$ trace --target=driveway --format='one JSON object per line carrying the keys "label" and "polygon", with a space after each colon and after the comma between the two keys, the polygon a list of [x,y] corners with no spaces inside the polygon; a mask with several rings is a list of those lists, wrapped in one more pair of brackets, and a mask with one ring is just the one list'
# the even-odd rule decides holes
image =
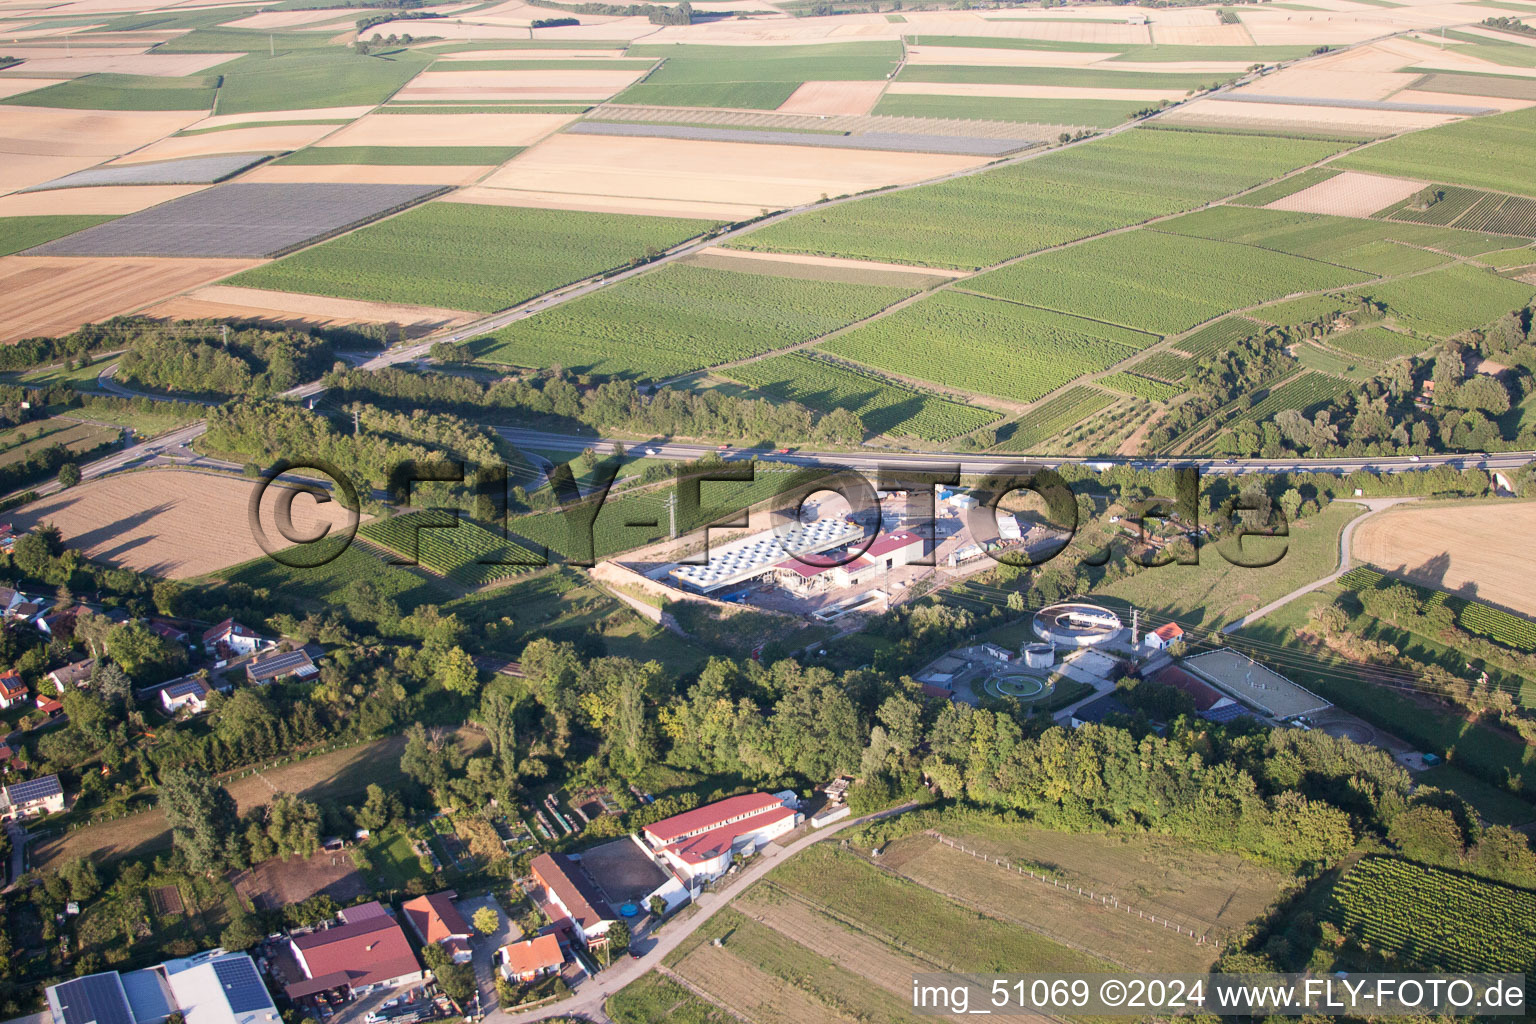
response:
{"label": "driveway", "polygon": [[499,923],[497,930],[487,937],[474,931],[471,942],[474,967],[482,1011],[489,1012],[498,1005],[495,984],[495,953],[509,942],[521,937],[521,929],[513,923],[510,916],[494,897],[487,895],[462,899],[455,904],[464,918],[473,925],[473,916],[478,909],[488,906],[497,913]]}

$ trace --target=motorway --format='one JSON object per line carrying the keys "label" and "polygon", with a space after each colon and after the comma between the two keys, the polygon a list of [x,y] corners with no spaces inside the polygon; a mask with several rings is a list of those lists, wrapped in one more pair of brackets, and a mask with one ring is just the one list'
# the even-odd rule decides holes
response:
{"label": "motorway", "polygon": [[843,467],[872,471],[884,466],[938,467],[960,465],[967,475],[1015,471],[1025,466],[1082,465],[1096,470],[1119,466],[1146,468],[1192,467],[1209,474],[1316,472],[1340,474],[1361,470],[1390,473],[1422,470],[1438,467],[1514,471],[1536,460],[1536,452],[1530,451],[1474,455],[1428,455],[1420,457],[1362,457],[1331,459],[1227,459],[1203,457],[1053,456],[1031,457],[968,452],[910,452],[891,449],[845,452],[792,449],[785,455],[772,448],[716,446],[659,440],[645,441],[616,440],[495,426],[498,434],[511,444],[578,453],[589,446],[600,452],[611,452],[615,443],[622,444],[628,454],[675,460],[694,460],[713,452],[725,459],[759,458],[799,466]]}

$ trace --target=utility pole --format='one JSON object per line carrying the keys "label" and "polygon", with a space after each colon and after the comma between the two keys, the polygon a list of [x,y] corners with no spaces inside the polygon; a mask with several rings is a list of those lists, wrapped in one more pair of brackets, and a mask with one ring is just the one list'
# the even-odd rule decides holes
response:
{"label": "utility pole", "polygon": [[269,56],[275,58],[275,35],[269,33]]}
{"label": "utility pole", "polygon": [[353,411],[354,425],[354,436],[358,436],[360,434],[359,411],[356,407]]}
{"label": "utility pole", "polygon": [[666,505],[669,517],[669,539],[675,540],[678,536],[676,515],[677,513],[677,493],[675,488],[669,495],[666,501]]}

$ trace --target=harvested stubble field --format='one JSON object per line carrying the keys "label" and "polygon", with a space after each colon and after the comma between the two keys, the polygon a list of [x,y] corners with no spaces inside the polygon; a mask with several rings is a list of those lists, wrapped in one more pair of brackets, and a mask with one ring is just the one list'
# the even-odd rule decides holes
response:
{"label": "harvested stubble field", "polygon": [[486,359],[522,366],[545,366],[557,363],[573,370],[651,380],[660,379],[806,342],[880,311],[918,290],[918,282],[905,287],[855,285],[674,264],[513,324],[495,334],[496,344],[475,353]]}
{"label": "harvested stubble field", "polygon": [[[1314,260],[1247,246],[1145,229],[1097,239],[1002,268],[968,282],[968,287],[989,295],[1160,334],[1182,332],[1227,310],[1279,298],[1292,293],[1314,291],[1357,283],[1370,275]],[[1113,290],[1102,287],[1105,281],[1115,281]]]}
{"label": "harvested stubble field", "polygon": [[[177,579],[203,575],[233,563],[246,562],[264,554],[248,523],[248,507],[254,484],[242,479],[184,470],[158,469],[109,476],[88,482],[18,509],[11,517],[18,530],[27,530],[45,521],[60,527],[65,544],[108,564]],[[335,500],[320,504],[302,494],[292,503],[293,527],[298,536],[310,536],[326,523],[334,531],[345,526],[347,514]],[[263,496],[262,523],[266,536],[283,545],[274,514],[280,489],[273,487]]]}
{"label": "harvested stubble field", "polygon": [[870,113],[885,87],[884,81],[807,81],[800,85],[790,97],[777,108],[780,112],[825,115],[860,115]]}
{"label": "harvested stubble field", "polygon": [[[976,270],[1012,257],[1201,204],[1240,191],[1337,151],[1335,144],[1258,137],[1138,130],[989,172],[799,214],[731,242],[732,247],[923,264]],[[1199,177],[1179,173],[1178,167],[1201,166]]]}
{"label": "harvested stubble field", "polygon": [[590,196],[719,202],[759,211],[815,202],[821,197],[855,193],[888,185],[915,182],[984,164],[983,157],[859,150],[833,150],[809,146],[781,145],[766,146],[739,142],[562,134],[547,140],[486,179],[486,187],[557,193],[579,200]]}
{"label": "harvested stubble field", "polygon": [[1325,180],[1268,204],[1270,209],[1295,211],[1351,217],[1365,217],[1411,196],[1427,184],[1419,180],[1389,177],[1358,172],[1344,172],[1331,175]]}
{"label": "harvested stubble field", "polygon": [[255,154],[279,153],[301,148],[335,130],[335,126],[321,121],[290,125],[255,127],[233,127],[221,131],[175,136],[161,140],[118,159],[111,167],[197,157],[246,154],[255,162]]}
{"label": "harvested stubble field", "polygon": [[640,76],[641,71],[617,69],[610,70],[536,70],[428,71],[417,76],[392,97],[400,101],[439,100],[491,101],[496,100],[603,100],[622,90]]}
{"label": "harvested stubble field", "polygon": [[936,443],[967,433],[999,418],[1000,413],[981,407],[961,404],[799,353],[788,354],[744,363],[721,370],[721,375],[749,386],[775,402],[797,402],[823,414],[839,407],[854,412],[871,434],[905,435]]}
{"label": "harvested stubble field", "polygon": [[220,259],[71,259],[14,255],[0,258],[0,293],[6,296],[0,315],[0,343],[40,335],[56,336],[70,332],[83,324],[122,314],[253,266],[255,261]]}
{"label": "harvested stubble field", "polygon": [[419,113],[413,112],[408,120],[380,114],[367,116],[343,128],[323,141],[322,146],[409,146],[413,147],[504,146],[524,147],[530,145],[562,127],[572,119],[571,115],[500,113],[470,114],[436,113],[428,109]]}
{"label": "harvested stubble field", "polygon": [[317,327],[367,323],[390,324],[398,328],[401,337],[414,338],[468,322],[476,316],[465,311],[392,303],[372,302],[223,285],[210,285],[167,300],[144,310],[144,315],[176,319],[220,319],[253,320],[299,327]]}
{"label": "harvested stubble field", "polygon": [[1032,402],[1084,374],[1108,368],[1155,341],[1154,336],[1100,322],[966,293],[944,290],[822,344],[827,352],[908,378],[930,381],[954,388],[1021,402]]}
{"label": "harvested stubble field", "polygon": [[644,257],[648,248],[664,250],[715,226],[707,221],[486,206],[451,202],[434,202],[247,273],[230,282],[243,286],[383,302],[488,312],[506,308],[533,296]]}
{"label": "harvested stubble field", "polygon": [[1426,586],[1486,601],[1536,618],[1536,591],[1530,579],[1528,539],[1536,528],[1536,502],[1394,509],[1363,522],[1352,537],[1354,558]]}

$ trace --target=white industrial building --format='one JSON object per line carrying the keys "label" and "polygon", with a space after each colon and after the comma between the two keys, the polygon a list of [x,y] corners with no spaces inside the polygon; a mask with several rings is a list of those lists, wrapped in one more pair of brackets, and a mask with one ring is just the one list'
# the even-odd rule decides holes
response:
{"label": "white industrial building", "polygon": [[707,563],[700,565],[680,565],[667,573],[676,580],[704,594],[745,583],[769,573],[782,562],[821,554],[857,541],[865,534],[862,527],[846,519],[831,517],[809,524],[795,523],[780,529],[769,530],[719,546],[711,551]]}
{"label": "white industrial building", "polygon": [[752,793],[729,798],[664,819],[645,827],[642,834],[646,847],[692,889],[722,875],[730,868],[735,856],[756,851],[773,839],[792,831],[803,819],[801,813],[783,797],[764,793]]}
{"label": "white industrial building", "polygon": [[159,1024],[176,1012],[189,1024],[276,1024],[281,1018],[250,956],[216,949],[124,974],[113,970],[74,979],[46,988],[46,998],[55,1024]]}

